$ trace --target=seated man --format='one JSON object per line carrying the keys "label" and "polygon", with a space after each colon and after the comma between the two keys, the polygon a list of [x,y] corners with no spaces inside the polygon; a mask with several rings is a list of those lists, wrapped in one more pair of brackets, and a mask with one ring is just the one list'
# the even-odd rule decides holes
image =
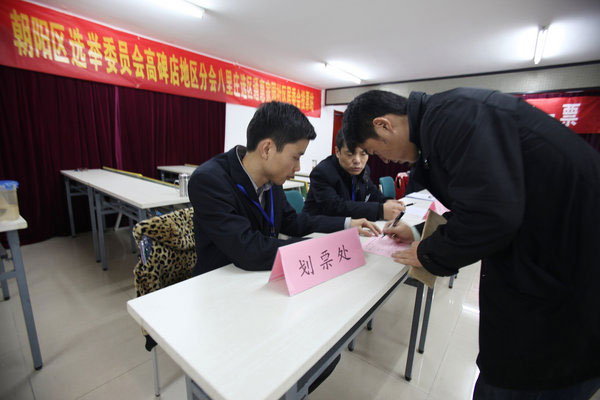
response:
{"label": "seated man", "polygon": [[[194,208],[194,230],[197,260],[193,273],[198,275],[231,263],[245,270],[271,270],[278,247],[299,241],[301,237],[316,231],[327,233],[357,226],[360,233],[369,236],[381,233],[380,228],[365,219],[354,219],[339,217],[313,216],[303,213],[298,215],[287,201],[281,185],[299,169],[299,161],[309,142],[317,136],[314,129],[304,114],[292,105],[273,101],[262,105],[255,113],[247,128],[247,147],[238,146],[209,160],[197,168],[191,177],[188,188],[190,200]],[[292,237],[288,239],[279,239],[279,232]]]}
{"label": "seated man", "polygon": [[369,168],[366,164],[369,155],[362,148],[357,146],[352,149],[348,148],[342,129],[336,136],[336,154],[328,157],[317,165],[310,174],[310,187],[303,210],[312,215],[348,216],[354,218],[365,218],[372,221],[393,219],[396,215],[405,209],[404,205],[397,200],[385,198],[376,185],[371,181]]}
{"label": "seated man", "polygon": [[[189,196],[194,208],[194,230],[197,258],[193,274],[199,275],[231,263],[245,270],[271,270],[278,247],[302,240],[301,237],[316,231],[328,233],[351,227],[357,227],[361,233],[368,236],[380,234],[381,230],[373,223],[363,219],[354,219],[339,217],[313,216],[303,213],[299,215],[287,201],[281,185],[299,169],[299,161],[310,141],[317,137],[314,129],[304,114],[293,105],[277,102],[271,102],[262,105],[255,113],[247,128],[247,147],[237,146],[225,153],[217,156],[198,167],[192,175],[188,187]],[[340,359],[339,355],[309,387],[309,393],[321,384],[333,370]],[[279,232],[293,237],[289,239],[279,239]]]}

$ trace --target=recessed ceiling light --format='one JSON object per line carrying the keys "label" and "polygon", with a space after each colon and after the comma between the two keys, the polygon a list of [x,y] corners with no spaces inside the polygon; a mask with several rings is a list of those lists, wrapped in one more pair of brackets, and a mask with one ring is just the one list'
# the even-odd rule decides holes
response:
{"label": "recessed ceiling light", "polygon": [[339,78],[353,82],[357,84],[359,84],[363,81],[361,79],[337,67],[332,65],[329,63],[324,63],[324,65],[326,70]]}
{"label": "recessed ceiling light", "polygon": [[150,0],[155,4],[159,6],[181,14],[192,16],[198,18],[202,18],[205,13],[205,9],[200,5],[200,1],[196,0],[170,0],[166,1],[154,0]]}
{"label": "recessed ceiling light", "polygon": [[539,64],[542,58],[545,46],[547,36],[548,32],[548,28],[546,25],[545,27],[541,27],[538,32],[535,50],[533,59],[534,63],[535,64]]}

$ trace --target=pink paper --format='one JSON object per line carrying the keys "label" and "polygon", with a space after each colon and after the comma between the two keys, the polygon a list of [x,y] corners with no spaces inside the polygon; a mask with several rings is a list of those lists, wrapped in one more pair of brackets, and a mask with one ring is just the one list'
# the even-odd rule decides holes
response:
{"label": "pink paper", "polygon": [[388,236],[383,237],[378,237],[372,238],[365,244],[363,246],[364,251],[392,258],[392,254],[398,251],[405,250],[409,248],[411,244],[402,243],[398,243]]}
{"label": "pink paper", "polygon": [[269,281],[285,278],[289,296],[291,296],[359,267],[365,265],[364,255],[356,227],[317,238],[304,241],[281,247],[278,250]]}
{"label": "pink paper", "polygon": [[443,215],[446,212],[451,211],[443,205],[439,200],[435,199],[433,203],[431,204],[430,209],[439,214],[439,215]]}

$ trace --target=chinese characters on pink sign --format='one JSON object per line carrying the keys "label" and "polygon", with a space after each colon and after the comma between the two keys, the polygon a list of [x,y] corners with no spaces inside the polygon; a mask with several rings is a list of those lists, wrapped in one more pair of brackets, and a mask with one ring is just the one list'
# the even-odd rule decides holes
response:
{"label": "chinese characters on pink sign", "polygon": [[273,281],[284,278],[289,295],[291,296],[359,267],[365,265],[364,253],[361,246],[357,229],[354,228],[334,233],[322,237],[304,241],[279,248],[272,270],[269,281]]}

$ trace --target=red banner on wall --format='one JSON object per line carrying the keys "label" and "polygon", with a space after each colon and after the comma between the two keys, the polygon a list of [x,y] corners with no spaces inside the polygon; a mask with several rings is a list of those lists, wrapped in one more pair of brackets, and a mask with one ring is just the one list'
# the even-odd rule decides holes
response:
{"label": "red banner on wall", "polygon": [[246,105],[255,107],[264,102],[274,100],[292,103],[309,116],[320,117],[321,91],[316,89],[213,58],[124,32],[96,23],[37,5],[16,0],[1,0],[0,5],[0,64],[30,70],[94,81],[217,101]]}
{"label": "red banner on wall", "polygon": [[547,113],[561,122],[575,132],[585,134],[596,133],[600,133],[600,96],[582,96],[580,97],[560,97],[542,98],[526,99],[527,102]]}

